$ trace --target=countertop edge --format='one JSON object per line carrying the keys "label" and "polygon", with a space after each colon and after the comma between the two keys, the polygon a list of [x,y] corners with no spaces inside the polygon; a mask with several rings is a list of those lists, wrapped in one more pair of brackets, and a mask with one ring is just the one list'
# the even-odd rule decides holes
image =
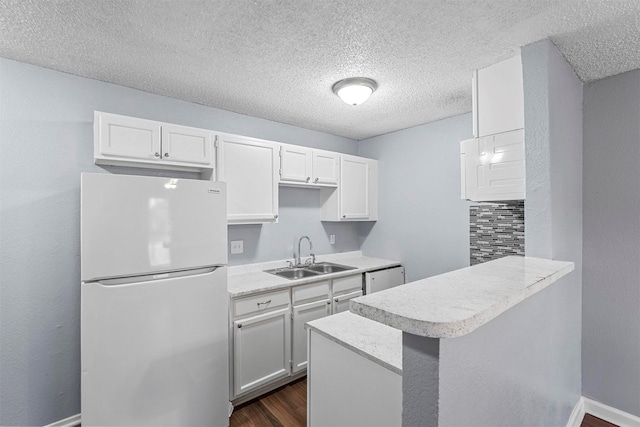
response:
{"label": "countertop edge", "polygon": [[322,329],[314,326],[309,323],[305,323],[305,329],[313,331],[323,336],[333,342],[356,353],[369,360],[397,374],[402,375],[402,370],[396,366],[379,358],[372,354],[360,348],[349,343]]}
{"label": "countertop edge", "polygon": [[559,279],[575,269],[575,264],[567,261],[565,266],[535,282],[510,297],[498,301],[487,309],[459,321],[443,323],[436,323],[387,311],[381,308],[362,303],[355,299],[350,302],[350,311],[361,316],[409,333],[420,336],[432,338],[453,338],[466,335],[474,331],[526,299],[544,289]]}

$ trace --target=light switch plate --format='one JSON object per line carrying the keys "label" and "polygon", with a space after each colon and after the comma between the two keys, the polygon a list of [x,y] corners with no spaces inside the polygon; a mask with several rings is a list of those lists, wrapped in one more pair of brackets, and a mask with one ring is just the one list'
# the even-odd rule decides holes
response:
{"label": "light switch plate", "polygon": [[330,235],[330,244],[333,244],[331,245],[335,244],[335,235],[331,234],[333,235]]}
{"label": "light switch plate", "polygon": [[243,252],[243,240],[237,240],[235,241],[231,241],[230,244],[231,248],[230,249],[231,254],[242,254]]}

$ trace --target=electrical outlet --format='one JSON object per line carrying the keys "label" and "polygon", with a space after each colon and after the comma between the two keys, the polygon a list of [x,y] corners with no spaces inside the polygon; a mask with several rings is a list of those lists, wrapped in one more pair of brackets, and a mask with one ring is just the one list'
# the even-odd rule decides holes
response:
{"label": "electrical outlet", "polygon": [[230,243],[231,249],[230,247],[231,254],[242,254],[243,252],[243,240],[238,240],[236,241],[231,241]]}
{"label": "electrical outlet", "polygon": [[330,235],[330,243],[331,245],[335,244],[335,235],[331,234],[333,235]]}

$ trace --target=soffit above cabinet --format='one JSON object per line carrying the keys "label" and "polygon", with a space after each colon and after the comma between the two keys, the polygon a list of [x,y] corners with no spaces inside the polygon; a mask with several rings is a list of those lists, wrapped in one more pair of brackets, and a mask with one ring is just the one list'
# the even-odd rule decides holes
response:
{"label": "soffit above cabinet", "polygon": [[[0,0],[0,56],[12,59],[222,109],[359,140],[471,111],[470,72],[516,55],[522,46],[549,37],[584,82],[640,68],[640,28],[637,24],[640,7],[638,0],[546,0],[514,1],[494,0],[442,2],[438,1],[335,0],[331,1],[304,0],[269,2],[242,0],[195,1],[118,0],[46,1]],[[354,108],[343,103],[330,89],[336,81],[353,76],[367,76],[377,81],[380,87],[366,103]]]}

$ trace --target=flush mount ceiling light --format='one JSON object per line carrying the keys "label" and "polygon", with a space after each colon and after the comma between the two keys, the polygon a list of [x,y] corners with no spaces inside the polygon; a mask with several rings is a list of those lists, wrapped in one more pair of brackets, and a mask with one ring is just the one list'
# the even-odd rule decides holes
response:
{"label": "flush mount ceiling light", "polygon": [[365,102],[377,88],[377,83],[372,79],[360,77],[354,77],[341,80],[335,83],[332,88],[334,93],[347,104],[355,106]]}

